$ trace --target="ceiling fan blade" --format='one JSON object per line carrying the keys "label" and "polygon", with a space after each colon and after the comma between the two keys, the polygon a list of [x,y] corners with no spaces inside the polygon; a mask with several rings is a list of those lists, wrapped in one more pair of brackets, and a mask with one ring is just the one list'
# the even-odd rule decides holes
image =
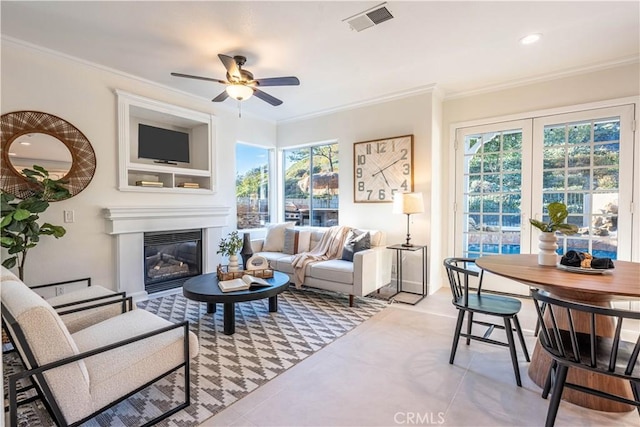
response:
{"label": "ceiling fan blade", "polygon": [[281,77],[273,78],[257,79],[253,81],[259,86],[281,86],[294,85],[298,85],[301,83],[297,77],[290,76],[288,77]]}
{"label": "ceiling fan blade", "polygon": [[241,74],[236,62],[232,57],[222,54],[218,54],[219,58],[225,67],[229,75],[238,80],[241,80]]}
{"label": "ceiling fan blade", "polygon": [[258,89],[254,88],[253,87],[254,93],[254,95],[258,98],[274,106],[278,106],[284,102]]}
{"label": "ceiling fan blade", "polygon": [[222,92],[211,101],[214,102],[221,102],[227,99],[229,95],[228,94],[226,90]]}
{"label": "ceiling fan blade", "polygon": [[221,80],[212,78],[197,76],[179,73],[176,73],[172,72],[171,74],[172,76],[188,78],[201,80],[210,81],[216,82],[224,84],[227,84],[228,82]]}

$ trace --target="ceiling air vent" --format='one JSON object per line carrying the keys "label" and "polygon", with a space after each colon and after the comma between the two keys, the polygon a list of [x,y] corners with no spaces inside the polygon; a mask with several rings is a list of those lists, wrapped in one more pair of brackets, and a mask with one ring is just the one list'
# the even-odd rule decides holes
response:
{"label": "ceiling air vent", "polygon": [[385,2],[379,5],[352,16],[343,20],[343,22],[347,22],[353,30],[355,30],[359,32],[363,30],[393,18],[393,16],[387,8]]}

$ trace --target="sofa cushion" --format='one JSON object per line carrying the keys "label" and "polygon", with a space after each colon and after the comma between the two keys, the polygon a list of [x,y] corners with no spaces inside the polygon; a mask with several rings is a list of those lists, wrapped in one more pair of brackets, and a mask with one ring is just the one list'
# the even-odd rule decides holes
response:
{"label": "sofa cushion", "polygon": [[284,257],[288,257],[289,256],[281,252],[259,252],[253,255],[258,255],[263,257],[266,258],[269,264],[270,268],[276,269],[277,271],[277,260]]}
{"label": "sofa cushion", "polygon": [[293,222],[284,222],[286,223],[272,224],[268,226],[262,250],[266,252],[282,252],[284,248],[285,238],[285,229],[291,228],[296,224]]}
{"label": "sofa cushion", "polygon": [[307,275],[316,279],[324,280],[349,284],[353,284],[353,263],[348,261],[334,259],[310,264],[309,263]]}
{"label": "sofa cushion", "polygon": [[342,255],[342,260],[352,262],[354,254],[360,251],[372,248],[371,247],[371,242],[370,233],[355,229],[350,231],[347,240],[344,245]]}
{"label": "sofa cushion", "polygon": [[283,253],[290,255],[296,254],[298,253],[299,237],[300,231],[292,228],[286,228],[284,231],[284,242]]}

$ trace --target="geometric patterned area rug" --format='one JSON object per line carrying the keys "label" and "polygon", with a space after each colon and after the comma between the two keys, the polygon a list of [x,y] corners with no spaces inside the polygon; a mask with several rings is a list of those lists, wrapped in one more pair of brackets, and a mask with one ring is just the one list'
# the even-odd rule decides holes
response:
{"label": "geometric patterned area rug", "polygon": [[[386,307],[389,303],[371,298],[357,298],[353,307],[349,307],[347,295],[306,288],[297,291],[293,286],[278,296],[278,313],[269,313],[267,299],[236,304],[236,333],[230,336],[223,334],[223,311],[220,304],[216,313],[206,314],[206,304],[189,300],[178,294],[155,298],[139,303],[138,308],[147,310],[173,322],[189,320],[191,330],[198,336],[200,347],[198,356],[191,360],[191,405],[158,425],[165,426],[197,426],[225,408],[343,335]],[[182,370],[142,391],[88,422],[86,426],[129,426],[140,425],[184,398],[183,373]],[[20,411],[20,422],[30,426],[48,426],[53,424],[40,402],[24,406]],[[3,357],[4,375],[14,372],[16,367],[10,358]]]}

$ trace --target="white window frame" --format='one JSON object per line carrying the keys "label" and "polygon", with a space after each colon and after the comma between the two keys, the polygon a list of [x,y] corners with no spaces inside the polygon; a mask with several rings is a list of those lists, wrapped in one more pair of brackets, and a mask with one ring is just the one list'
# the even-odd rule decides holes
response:
{"label": "white window frame", "polygon": [[[461,253],[461,246],[456,231],[461,230],[462,214],[456,210],[460,203],[461,189],[458,176],[461,172],[461,164],[455,149],[458,144],[457,138],[459,129],[475,126],[493,126],[505,122],[520,120],[531,120],[548,116],[573,113],[583,113],[589,110],[613,107],[621,107],[627,105],[632,107],[631,117],[627,117],[629,125],[632,129],[632,137],[633,155],[625,156],[626,168],[630,161],[634,177],[626,178],[631,182],[640,178],[640,139],[636,124],[640,122],[640,112],[638,106],[640,102],[640,97],[635,96],[555,108],[538,110],[514,114],[460,122],[450,123],[450,132],[449,157],[452,167],[448,176],[453,196],[450,200],[450,210],[455,213],[454,220],[448,223],[447,254],[456,254]],[[631,229],[627,237],[632,240],[628,246],[631,253],[627,254],[624,250],[618,253],[618,258],[640,263],[640,212],[638,206],[640,199],[640,185],[633,185],[631,191],[625,190],[624,195],[621,190],[620,209],[627,209],[631,216]]]}

